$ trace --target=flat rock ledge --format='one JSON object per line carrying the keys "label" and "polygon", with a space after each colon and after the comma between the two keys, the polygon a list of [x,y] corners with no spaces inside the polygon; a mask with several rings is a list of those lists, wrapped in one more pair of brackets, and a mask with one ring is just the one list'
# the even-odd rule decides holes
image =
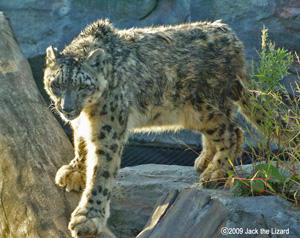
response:
{"label": "flat rock ledge", "polygon": [[[230,228],[243,228],[243,233],[225,237],[245,237],[245,232],[252,230],[255,234],[257,228],[258,234],[251,235],[251,237],[286,237],[293,238],[300,237],[300,212],[291,209],[293,204],[280,197],[276,196],[238,197],[233,197],[228,190],[204,189],[196,186],[199,180],[199,175],[192,167],[169,165],[151,165],[153,164],[122,168],[117,179],[117,183],[111,205],[111,217],[109,220],[109,227],[117,237],[122,238],[136,237],[143,229],[152,213],[158,198],[165,194],[174,192],[176,190],[183,190],[193,186],[209,195],[214,199],[218,199],[222,204],[226,206],[228,212],[225,227]],[[290,235],[282,234],[270,234],[277,232],[286,230]],[[271,233],[269,234],[261,234],[265,231]],[[234,231],[234,229],[228,229],[228,231]],[[182,229],[188,229],[187,226]]]}

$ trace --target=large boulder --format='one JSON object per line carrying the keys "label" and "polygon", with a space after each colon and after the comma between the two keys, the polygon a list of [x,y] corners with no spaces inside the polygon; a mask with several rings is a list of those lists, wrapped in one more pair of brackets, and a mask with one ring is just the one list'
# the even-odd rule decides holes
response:
{"label": "large boulder", "polygon": [[8,19],[0,12],[0,113],[0,237],[7,238],[17,238],[24,237],[37,238],[41,237],[58,238],[71,237],[67,228],[70,215],[78,200],[78,195],[74,194],[66,196],[64,191],[57,187],[54,181],[56,170],[74,156],[72,146],[59,124],[48,109],[37,88],[27,60],[22,53],[12,30]]}

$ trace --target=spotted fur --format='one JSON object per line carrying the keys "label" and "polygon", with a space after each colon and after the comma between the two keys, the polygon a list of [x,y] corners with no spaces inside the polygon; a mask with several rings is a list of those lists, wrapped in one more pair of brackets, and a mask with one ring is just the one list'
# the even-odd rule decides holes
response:
{"label": "spotted fur", "polygon": [[[66,186],[67,190],[84,190],[80,203],[72,214],[69,227],[74,237],[99,234],[105,225],[109,214],[109,202],[114,184],[120,165],[120,159],[129,131],[146,129],[159,131],[186,128],[195,130],[203,134],[203,151],[195,162],[195,168],[201,172],[200,181],[214,183],[217,179],[226,176],[226,172],[231,166],[228,158],[233,162],[241,154],[244,137],[241,129],[235,122],[234,105],[238,105],[246,117],[250,118],[247,108],[249,101],[249,94],[247,90],[248,74],[242,44],[230,28],[219,21],[213,22],[199,22],[174,26],[123,30],[116,29],[107,21],[97,21],[89,26],[60,53],[53,46],[47,49],[46,66],[44,80],[45,88],[63,118],[71,123],[74,130],[75,150],[75,158],[70,164],[62,167],[57,173],[56,182],[61,186]],[[258,113],[253,122],[259,127],[264,116]]]}

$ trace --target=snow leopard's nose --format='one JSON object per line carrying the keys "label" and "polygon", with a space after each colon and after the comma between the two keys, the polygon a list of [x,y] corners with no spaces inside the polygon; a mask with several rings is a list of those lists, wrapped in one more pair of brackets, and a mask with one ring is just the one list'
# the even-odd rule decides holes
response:
{"label": "snow leopard's nose", "polygon": [[76,107],[76,94],[74,92],[67,90],[64,95],[63,99],[61,103],[62,110],[66,113],[70,113],[74,111]]}
{"label": "snow leopard's nose", "polygon": [[75,109],[75,105],[68,105],[64,104],[62,107],[62,110],[67,113],[70,113],[74,111]]}

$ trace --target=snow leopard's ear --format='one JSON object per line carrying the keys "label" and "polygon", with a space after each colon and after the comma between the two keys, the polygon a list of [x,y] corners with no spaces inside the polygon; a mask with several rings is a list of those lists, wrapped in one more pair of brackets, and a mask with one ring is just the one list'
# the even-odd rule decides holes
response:
{"label": "snow leopard's ear", "polygon": [[90,66],[94,68],[98,68],[102,63],[104,59],[105,55],[105,51],[103,49],[99,48],[97,49],[96,49],[90,52],[87,57],[87,62]]}
{"label": "snow leopard's ear", "polygon": [[46,49],[46,65],[48,66],[52,66],[56,63],[56,59],[59,54],[58,50],[57,49],[57,48],[50,46]]}

